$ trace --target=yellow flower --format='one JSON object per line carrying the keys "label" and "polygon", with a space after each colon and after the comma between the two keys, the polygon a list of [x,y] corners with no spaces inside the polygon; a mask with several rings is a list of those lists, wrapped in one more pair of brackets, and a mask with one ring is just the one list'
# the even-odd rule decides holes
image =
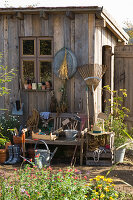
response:
{"label": "yellow flower", "polygon": [[107,193],[109,191],[108,187],[105,187],[104,189]]}
{"label": "yellow flower", "polygon": [[107,178],[107,182],[111,183],[113,180],[111,178]]}
{"label": "yellow flower", "polygon": [[91,181],[93,181],[93,179],[88,179]]}
{"label": "yellow flower", "polygon": [[88,187],[86,186],[91,186],[91,184],[90,183],[86,183],[85,186]]}
{"label": "yellow flower", "polygon": [[118,195],[119,194],[115,193],[115,196],[118,197]]}
{"label": "yellow flower", "polygon": [[103,186],[101,184],[97,186],[97,188],[101,188]]}
{"label": "yellow flower", "polygon": [[116,184],[112,184],[113,188],[115,185]]}
{"label": "yellow flower", "polygon": [[100,198],[104,198],[106,196],[102,193],[100,196]]}
{"label": "yellow flower", "polygon": [[92,192],[96,193],[96,190],[92,190]]}
{"label": "yellow flower", "polygon": [[98,195],[98,192],[95,192],[96,195]]}
{"label": "yellow flower", "polygon": [[114,198],[110,197],[109,200],[114,200]]}
{"label": "yellow flower", "polygon": [[96,178],[104,179],[104,176],[96,176]]}

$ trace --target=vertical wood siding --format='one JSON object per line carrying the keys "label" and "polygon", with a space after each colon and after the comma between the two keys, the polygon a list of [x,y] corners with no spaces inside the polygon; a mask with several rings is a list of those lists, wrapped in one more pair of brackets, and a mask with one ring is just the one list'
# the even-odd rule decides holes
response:
{"label": "vertical wood siding", "polygon": [[116,46],[115,49],[115,85],[115,89],[117,90],[122,89],[126,89],[127,91],[127,97],[125,101],[123,106],[125,106],[130,109],[129,118],[125,118],[127,119],[125,120],[128,125],[128,127],[130,130],[133,126],[133,95],[132,84],[133,77],[132,79],[133,71],[133,66],[132,68],[133,62],[133,46],[129,45],[125,46]]}

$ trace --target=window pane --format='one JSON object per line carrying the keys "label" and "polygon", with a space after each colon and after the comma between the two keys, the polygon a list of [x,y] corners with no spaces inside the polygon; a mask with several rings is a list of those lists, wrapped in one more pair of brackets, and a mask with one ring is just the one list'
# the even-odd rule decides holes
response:
{"label": "window pane", "polygon": [[52,54],[51,51],[52,53],[51,48],[51,40],[40,40],[40,55],[51,55]]}
{"label": "window pane", "polygon": [[40,81],[43,82],[50,81],[52,77],[52,71],[51,62],[43,61],[41,61],[40,64]]}
{"label": "window pane", "polygon": [[34,73],[34,61],[23,61],[23,75],[24,81],[29,80],[33,82],[34,82],[35,78]]}
{"label": "window pane", "polygon": [[23,55],[34,55],[34,40],[23,40]]}

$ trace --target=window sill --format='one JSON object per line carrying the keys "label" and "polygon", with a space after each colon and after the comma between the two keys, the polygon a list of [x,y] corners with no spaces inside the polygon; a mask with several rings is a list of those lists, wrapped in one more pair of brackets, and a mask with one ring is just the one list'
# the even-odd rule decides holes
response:
{"label": "window sill", "polygon": [[35,89],[37,90],[29,89],[22,89],[23,92],[50,92],[54,90],[52,89],[47,89],[43,90]]}

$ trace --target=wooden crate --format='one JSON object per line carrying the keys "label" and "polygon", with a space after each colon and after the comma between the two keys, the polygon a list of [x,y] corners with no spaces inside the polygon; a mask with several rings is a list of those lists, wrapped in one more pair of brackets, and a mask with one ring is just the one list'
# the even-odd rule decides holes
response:
{"label": "wooden crate", "polygon": [[56,135],[52,135],[52,133],[49,134],[51,135],[40,135],[33,132],[32,133],[32,139],[36,139],[49,140],[56,140],[57,138],[57,136]]}
{"label": "wooden crate", "polygon": [[101,153],[99,157],[99,159],[96,163],[94,160],[94,152],[92,151],[87,151],[86,154],[86,165],[91,166],[91,165],[96,166],[109,166],[113,164],[114,162],[114,156],[113,152],[112,152],[109,150],[107,150],[106,153],[104,152]]}

